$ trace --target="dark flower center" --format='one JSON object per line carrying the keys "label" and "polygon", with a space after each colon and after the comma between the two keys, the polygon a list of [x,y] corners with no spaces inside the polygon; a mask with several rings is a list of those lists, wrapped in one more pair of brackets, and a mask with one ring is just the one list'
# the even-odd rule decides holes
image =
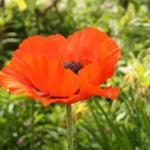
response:
{"label": "dark flower center", "polygon": [[72,70],[73,72],[77,74],[79,70],[83,68],[83,66],[80,62],[76,62],[70,61],[72,62],[65,62],[64,65],[65,68],[68,69]]}

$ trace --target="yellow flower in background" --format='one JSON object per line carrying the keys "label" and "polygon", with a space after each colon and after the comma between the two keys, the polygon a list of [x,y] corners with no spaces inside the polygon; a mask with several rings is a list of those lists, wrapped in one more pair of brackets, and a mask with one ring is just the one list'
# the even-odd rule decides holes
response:
{"label": "yellow flower in background", "polygon": [[86,103],[77,103],[79,104],[74,104],[74,113],[77,114],[85,112],[87,110],[87,106]]}
{"label": "yellow flower in background", "polygon": [[27,7],[27,5],[25,1],[26,0],[14,0],[18,7],[20,11],[24,11]]}

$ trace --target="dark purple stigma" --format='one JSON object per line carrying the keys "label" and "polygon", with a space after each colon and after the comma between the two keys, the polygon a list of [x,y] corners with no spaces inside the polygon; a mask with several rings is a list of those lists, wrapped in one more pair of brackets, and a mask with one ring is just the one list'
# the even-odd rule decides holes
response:
{"label": "dark purple stigma", "polygon": [[73,72],[77,74],[79,70],[83,68],[83,66],[80,62],[76,62],[70,61],[72,62],[65,62],[64,65],[65,68],[68,69],[72,70]]}

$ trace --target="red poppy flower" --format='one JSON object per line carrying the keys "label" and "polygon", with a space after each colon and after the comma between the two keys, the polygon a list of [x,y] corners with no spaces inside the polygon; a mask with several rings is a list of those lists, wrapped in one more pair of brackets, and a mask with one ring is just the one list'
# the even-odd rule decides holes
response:
{"label": "red poppy flower", "polygon": [[54,102],[59,103],[64,103],[69,104],[73,103],[90,98],[92,96],[100,96],[109,98],[114,99],[117,97],[119,91],[117,88],[109,87],[103,88],[98,87],[103,83],[109,78],[113,75],[116,63],[120,57],[120,51],[118,47],[115,42],[107,35],[101,31],[94,28],[89,27],[81,31],[76,32],[66,38],[58,34],[47,37],[39,36],[32,36],[26,39],[20,44],[18,49],[14,53],[13,57],[8,65],[4,67],[0,73],[0,83],[3,88],[8,88],[11,93],[18,94],[23,94],[35,99],[39,100],[43,105],[47,105]]}

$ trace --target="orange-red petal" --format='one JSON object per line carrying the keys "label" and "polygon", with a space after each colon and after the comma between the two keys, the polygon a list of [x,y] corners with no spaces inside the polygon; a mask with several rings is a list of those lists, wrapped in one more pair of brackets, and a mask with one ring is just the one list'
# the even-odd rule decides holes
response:
{"label": "orange-red petal", "polygon": [[[104,54],[102,55],[101,51],[99,54],[101,58],[100,61],[101,59],[101,64],[104,64],[103,72],[102,74],[101,83],[105,82],[105,81],[113,75],[115,68],[115,66],[118,60],[121,56],[121,53],[119,48],[115,42],[116,41],[114,41],[111,39],[109,40],[102,46],[104,51],[103,52]],[[105,54],[105,58],[104,56]]]}
{"label": "orange-red petal", "polygon": [[84,81],[90,84],[95,85],[99,85],[101,81],[103,70],[103,68],[104,66],[97,62],[98,63],[93,63],[89,64],[79,71],[78,75],[82,82],[83,81]]}
{"label": "orange-red petal", "polygon": [[29,37],[20,43],[18,50],[15,51],[14,56],[19,57],[25,54],[33,54],[33,55],[37,53],[40,54],[44,55],[51,59],[54,58],[54,59],[59,58],[62,56],[60,55],[64,55],[64,51],[66,48],[66,40],[63,36],[59,34],[55,34],[48,37],[38,36],[33,36]]}
{"label": "orange-red petal", "polygon": [[[43,95],[47,95],[50,97],[59,97],[61,98],[68,97],[74,94],[79,88],[78,76],[71,71],[64,68],[62,63],[59,60],[55,59],[49,59],[43,55],[39,55],[37,54],[33,56],[31,55],[26,55],[23,57],[19,59],[20,58],[11,61],[10,64],[3,69],[3,73],[7,75],[5,79],[3,80],[7,81],[10,76],[14,76],[17,81],[26,86],[30,89],[35,90],[37,93],[37,98],[39,98],[40,94]],[[11,83],[10,83],[10,84],[14,85]]]}
{"label": "orange-red petal", "polygon": [[60,98],[54,99],[50,99],[52,98],[46,99],[41,98],[43,99],[39,99],[40,102],[45,106],[46,106],[52,103],[60,103],[67,104],[71,104],[81,101],[79,100],[83,100],[87,98],[87,97],[84,96],[79,94],[74,94],[76,95],[73,95],[67,98],[62,98],[58,99]]}
{"label": "orange-red petal", "polygon": [[[120,57],[120,50],[116,43],[111,39],[108,35],[101,31],[91,27],[87,27],[89,28],[85,28],[83,31],[79,31],[74,33],[67,38],[68,43],[67,52],[69,56],[68,55],[68,59],[73,60],[71,61],[79,62],[85,65],[85,66],[89,64],[89,63],[98,62],[99,62],[100,65],[99,66],[100,69],[102,73],[101,84],[114,74],[114,68],[116,63]],[[103,68],[103,72],[101,69],[101,68]]]}
{"label": "orange-red petal", "polygon": [[23,84],[16,79],[16,77],[9,74],[6,74],[2,72],[0,72],[0,85],[2,85],[2,88],[7,89],[9,89],[10,92],[14,94],[23,94],[27,96],[31,96],[32,94],[30,93],[32,93],[31,89],[30,89],[24,84]]}
{"label": "orange-red petal", "polygon": [[[89,97],[94,96],[98,96],[107,97],[113,99],[114,99],[118,96],[119,90],[116,88],[109,87],[104,89],[99,88],[99,84],[101,81],[102,76],[102,72],[96,67],[100,66],[96,63],[97,64],[90,64],[88,65],[84,68],[80,70],[78,76],[79,74],[80,84],[80,94],[88,98]],[[103,68],[102,69],[103,71]]]}
{"label": "orange-red petal", "polygon": [[100,50],[101,46],[106,39],[108,39],[108,37],[105,33],[98,30],[94,28],[90,27],[87,28],[86,27],[83,31],[79,31],[74,33],[67,38],[68,42],[68,53],[69,53],[72,60],[82,62],[80,63],[86,64],[92,61],[94,61],[98,59],[98,54]]}

